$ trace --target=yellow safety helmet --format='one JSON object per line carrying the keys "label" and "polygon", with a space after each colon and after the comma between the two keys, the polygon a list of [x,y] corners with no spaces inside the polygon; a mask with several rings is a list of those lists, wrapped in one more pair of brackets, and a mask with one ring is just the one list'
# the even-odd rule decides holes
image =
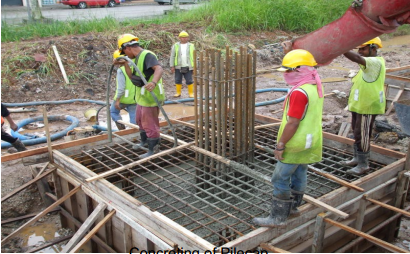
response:
{"label": "yellow safety helmet", "polygon": [[276,70],[281,71],[293,70],[300,66],[304,65],[307,66],[316,66],[317,64],[312,54],[309,52],[305,50],[301,49],[297,49],[291,51],[287,53],[283,59],[281,67]]}
{"label": "yellow safety helmet", "polygon": [[382,43],[380,38],[379,37],[375,37],[377,38],[374,38],[357,47],[357,49],[365,47],[368,45],[376,45],[379,47],[377,48],[382,48]]}
{"label": "yellow safety helmet", "polygon": [[114,50],[113,57],[115,59],[121,56],[124,56],[124,54],[121,54],[123,53],[119,50],[116,50],[115,52]]}
{"label": "yellow safety helmet", "polygon": [[189,35],[186,31],[182,31],[182,33],[181,31],[178,37],[189,37]]}
{"label": "yellow safety helmet", "polygon": [[[139,39],[139,38],[131,34],[123,34],[118,37],[118,49],[121,49],[122,51],[123,46],[128,46],[133,44],[138,43]],[[131,43],[128,45],[122,45],[129,42],[131,42],[132,41],[137,41],[133,43]]]}

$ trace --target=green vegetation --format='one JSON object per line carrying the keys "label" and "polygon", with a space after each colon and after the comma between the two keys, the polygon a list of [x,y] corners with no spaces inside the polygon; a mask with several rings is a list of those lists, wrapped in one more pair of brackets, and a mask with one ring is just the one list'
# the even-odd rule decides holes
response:
{"label": "green vegetation", "polygon": [[[75,20],[62,22],[58,21],[30,24],[26,24],[19,26],[10,25],[3,22],[1,32],[1,42],[17,41],[44,37],[82,34],[90,32],[110,32],[122,30],[129,26],[135,26],[141,24],[163,24],[185,22],[197,22],[198,25],[207,27],[207,32],[212,33],[216,32],[235,33],[243,33],[247,31],[276,30],[290,31],[300,33],[305,33],[313,31],[337,19],[343,15],[351,3],[351,0],[339,0],[335,1],[323,0],[211,0],[188,12],[172,13],[163,17],[150,20],[144,20],[138,19],[119,22],[113,17],[108,17],[99,20],[95,19],[88,21],[83,21]],[[410,30],[408,26],[399,30],[401,34],[409,34]]]}

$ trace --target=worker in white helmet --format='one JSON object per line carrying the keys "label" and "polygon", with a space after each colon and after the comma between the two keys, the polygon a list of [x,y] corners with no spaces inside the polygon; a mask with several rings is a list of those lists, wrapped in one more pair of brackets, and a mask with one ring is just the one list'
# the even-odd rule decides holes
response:
{"label": "worker in white helmet", "polygon": [[357,47],[359,52],[348,51],[343,55],[350,60],[359,64],[360,69],[357,75],[352,78],[353,83],[348,102],[348,108],[352,115],[352,121],[351,121],[354,137],[354,157],[350,160],[342,162],[345,165],[354,167],[346,171],[350,174],[361,175],[369,170],[370,140],[375,119],[377,115],[385,113],[386,102],[384,90],[385,72],[386,74],[385,61],[381,56],[378,56],[378,48],[382,48],[381,38],[377,37]]}
{"label": "worker in white helmet", "polygon": [[193,56],[195,48],[193,44],[189,42],[189,35],[186,31],[182,31],[179,35],[180,42],[178,42],[173,45],[171,50],[170,61],[171,72],[176,74],[175,75],[176,93],[173,97],[180,97],[182,90],[182,79],[184,78],[187,85],[189,97],[192,98],[194,97],[193,88],[193,71],[194,61]]}

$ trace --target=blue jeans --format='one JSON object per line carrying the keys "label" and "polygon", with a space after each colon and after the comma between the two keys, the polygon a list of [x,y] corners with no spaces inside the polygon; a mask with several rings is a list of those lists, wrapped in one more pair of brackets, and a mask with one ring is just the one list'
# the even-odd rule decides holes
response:
{"label": "blue jeans", "polygon": [[[130,119],[130,123],[135,124],[136,124],[136,112],[137,104],[124,104],[120,103],[120,106],[123,110],[124,108],[128,111]],[[115,121],[122,120],[122,118],[120,114],[120,110],[116,109],[115,106],[115,101],[113,101],[110,107],[110,111],[112,120]]]}
{"label": "blue jeans", "polygon": [[273,185],[273,196],[277,198],[286,200],[290,199],[291,193],[291,189],[296,191],[303,192],[305,191],[307,184],[307,174],[308,164],[288,164],[278,161],[275,169],[272,175],[271,181]]}

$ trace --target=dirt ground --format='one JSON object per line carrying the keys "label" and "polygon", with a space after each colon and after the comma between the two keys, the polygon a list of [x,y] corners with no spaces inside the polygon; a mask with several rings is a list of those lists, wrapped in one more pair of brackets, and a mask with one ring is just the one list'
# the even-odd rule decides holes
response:
{"label": "dirt ground", "polygon": [[[8,43],[1,44],[2,71],[1,102],[12,103],[81,99],[105,101],[107,88],[107,81],[112,60],[112,54],[116,46],[116,34],[93,33],[84,35],[48,38],[39,40]],[[265,32],[236,35],[225,35],[220,41],[205,34],[204,28],[187,23],[172,28],[155,25],[148,27],[140,26],[129,32],[137,34],[141,39],[150,38],[149,49],[156,53],[165,70],[163,77],[167,100],[172,100],[175,92],[173,77],[169,69],[168,56],[171,45],[176,41],[179,31],[184,29],[191,33],[191,41],[195,42],[198,49],[216,46],[220,43],[229,43],[233,50],[241,46],[258,49],[258,70],[270,69],[281,63],[265,49],[264,45],[275,43],[298,36],[281,32]],[[349,75],[358,69],[357,65],[340,56],[327,66],[320,67],[318,71],[324,84],[325,95],[337,90],[348,95],[351,84]],[[34,187],[25,190],[2,205],[1,215],[3,219],[16,217],[41,210],[44,206]],[[323,126],[325,131],[337,134],[343,122],[350,122],[350,113],[346,110],[347,98],[340,98],[334,95],[326,95],[323,118]],[[384,40],[385,47],[379,51],[386,60],[386,68],[410,65],[410,35]],[[33,178],[30,170],[17,161],[2,163],[1,178],[1,192],[2,196]],[[46,105],[47,115],[68,115],[78,118],[80,127],[86,127],[95,124],[85,118],[84,113],[89,108],[99,109],[101,105],[85,102],[77,102],[68,104]],[[375,135],[373,143],[386,148],[406,153],[409,142],[408,136],[388,136]],[[287,88],[280,73],[266,72],[257,76],[257,89],[268,88]],[[403,219],[400,234],[395,244],[410,251],[410,220]],[[256,108],[256,113],[281,119],[282,103]],[[191,114],[188,106],[178,104],[164,108],[172,119]],[[42,116],[43,106],[29,106],[25,108],[33,108],[38,111],[23,113],[11,113],[16,122],[23,119]],[[256,102],[268,101],[283,97],[284,93],[265,92],[256,94]],[[56,45],[70,83],[65,84],[51,45]],[[387,116],[378,116],[377,120],[386,121],[401,131],[397,116],[394,111]],[[25,127],[25,133],[44,136],[42,125],[34,124]],[[23,251],[20,240],[1,248],[3,252]],[[51,133],[64,130],[67,126],[67,122],[51,122]],[[22,223],[2,227],[2,234],[10,232]],[[110,98],[113,97],[115,86],[114,72],[110,84]],[[106,117],[105,108],[99,114],[100,124],[104,124]],[[45,143],[27,147],[31,149],[47,145]],[[185,86],[181,98],[187,98],[187,90]],[[49,221],[57,223],[54,215],[49,215]],[[55,143],[64,142],[64,138],[53,142]],[[2,155],[7,154],[7,149],[2,149]]]}

